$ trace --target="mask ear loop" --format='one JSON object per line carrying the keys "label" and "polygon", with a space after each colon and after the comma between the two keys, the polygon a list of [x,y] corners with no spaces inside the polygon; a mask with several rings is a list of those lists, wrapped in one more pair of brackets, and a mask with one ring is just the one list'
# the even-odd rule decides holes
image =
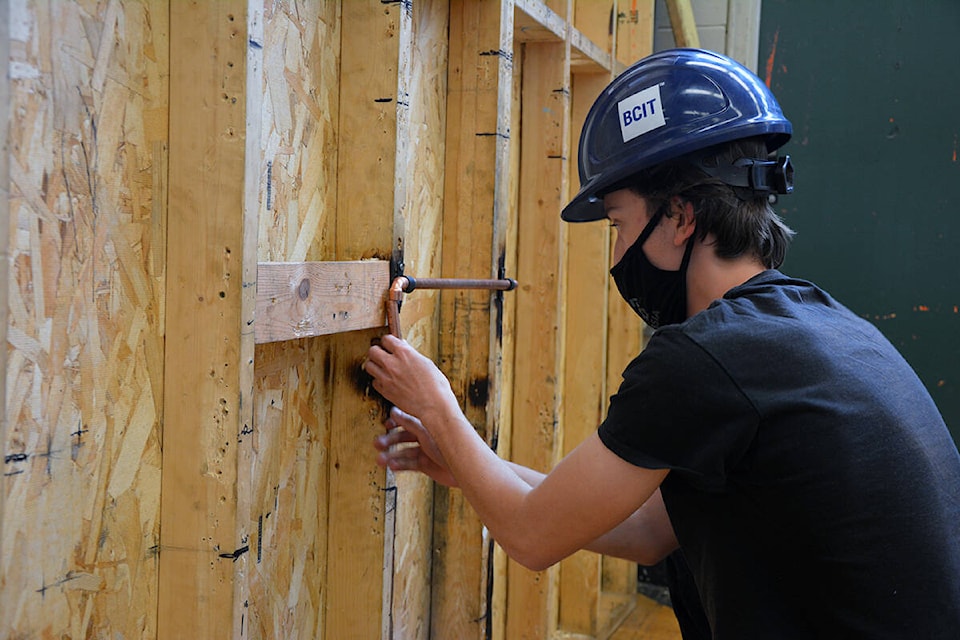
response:
{"label": "mask ear loop", "polygon": [[641,247],[647,240],[658,225],[665,215],[669,203],[665,203],[661,206],[660,206],[648,222],[635,243]]}

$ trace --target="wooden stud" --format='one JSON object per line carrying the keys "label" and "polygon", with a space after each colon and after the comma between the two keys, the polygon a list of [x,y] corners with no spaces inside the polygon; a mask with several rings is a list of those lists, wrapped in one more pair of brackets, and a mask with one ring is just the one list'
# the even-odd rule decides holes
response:
{"label": "wooden stud", "polygon": [[[614,43],[616,48],[615,55],[617,62],[625,67],[630,65],[652,52],[652,47],[654,31],[654,16],[655,0],[617,0]],[[623,69],[618,67],[614,70],[615,76],[619,74]]]}
{"label": "wooden stud", "polygon": [[[502,329],[502,359],[504,363],[498,377],[500,383],[496,398],[498,428],[494,444],[498,454],[505,459],[512,459],[513,421],[513,400],[516,387],[513,364],[516,356],[516,335],[517,295],[504,298]],[[487,534],[484,548],[491,548],[490,573],[493,582],[487,585],[489,619],[489,637],[495,640],[507,639],[509,561],[505,553]],[[512,265],[517,264],[519,223],[516,213],[519,209],[520,173],[520,143],[510,145],[499,174],[498,184],[504,192],[504,210],[511,213],[505,217],[506,237],[504,263]],[[500,78],[501,88],[509,86],[509,100],[500,100],[500,118],[507,118],[507,127],[511,132],[511,139],[519,141],[520,132],[523,58],[524,47],[513,47],[513,25],[504,21],[504,28],[511,27],[503,36],[508,39],[513,52],[509,78]],[[513,16],[513,7],[504,7],[505,15]]]}
{"label": "wooden stud", "polygon": [[[10,193],[9,151],[8,142],[10,130],[10,75],[8,71],[0,77],[0,222],[0,284],[0,344],[7,344],[7,326],[9,315],[9,287],[7,286],[9,269]],[[3,349],[0,353],[0,453],[6,461],[8,415],[6,409],[7,351]],[[9,69],[10,47],[9,19],[11,15],[8,0],[0,0],[0,15],[7,16],[7,20],[0,21],[0,59],[5,69]],[[7,576],[5,566],[7,562],[6,555],[3,551],[6,490],[6,486],[0,485],[0,576]]]}
{"label": "wooden stud", "polygon": [[[399,93],[401,58],[409,51],[400,43],[409,42],[411,5],[347,2],[342,4],[339,91],[336,226],[333,259],[385,258],[402,246],[402,218],[395,192],[396,160],[405,153],[398,146],[398,129],[409,120],[407,96]],[[384,567],[384,551],[394,545],[385,520],[393,515],[395,493],[373,461],[370,445],[373,436],[382,431],[383,409],[375,399],[357,393],[358,370],[375,332],[359,331],[339,335],[331,354],[333,411],[330,418],[329,505],[327,591],[325,638],[349,636],[371,638],[390,633],[392,607],[385,597],[385,581],[392,580],[393,566]]]}
{"label": "wooden stud", "polygon": [[[520,427],[513,431],[511,454],[516,463],[548,472],[555,463],[559,446],[557,430],[562,423],[560,399],[562,395],[563,327],[561,304],[564,288],[564,275],[560,253],[565,231],[558,216],[566,197],[569,145],[569,43],[529,43],[524,44],[520,187],[517,278],[519,282],[516,305],[516,342],[524,345],[523,354],[516,353],[513,367],[516,383],[524,385],[514,391],[513,422]],[[510,638],[547,638],[555,625],[556,571],[530,572],[511,562],[508,567],[506,636]]]}
{"label": "wooden stud", "polygon": [[[509,113],[499,108],[505,100],[509,105],[512,67],[512,37],[512,11],[497,3],[470,0],[450,3],[450,70],[447,91],[446,174],[444,193],[443,274],[448,277],[462,277],[466,274],[504,275],[504,233],[507,209],[504,196],[507,185],[504,166],[511,139]],[[486,581],[486,553],[482,525],[460,492],[437,486],[434,499],[434,538],[432,628],[440,636],[482,638],[489,622]],[[503,295],[468,291],[446,291],[441,295],[439,364],[449,378],[467,418],[491,444],[496,444],[500,323],[496,303]]]}
{"label": "wooden stud", "polygon": [[[563,307],[565,313],[567,343],[565,347],[563,411],[563,455],[567,454],[597,429],[606,408],[605,382],[606,362],[606,331],[597,329],[604,324],[609,284],[609,226],[600,222],[573,225],[568,231],[565,250],[568,278],[566,303]],[[600,555],[583,551],[563,561],[560,567],[560,629],[566,632],[595,635],[600,626],[609,622],[598,620],[600,589]],[[576,74],[572,80],[572,129],[578,137],[587,113],[596,98],[611,80],[608,74]],[[570,162],[570,181],[573,192],[579,184],[577,162]]]}
{"label": "wooden stud", "polygon": [[[394,202],[395,210],[402,215],[402,228],[408,230],[403,243],[406,273],[416,276],[439,275],[442,268],[442,228],[447,80],[449,4],[446,0],[418,0],[413,11],[410,42],[406,53],[407,71],[401,71],[399,82],[405,82],[409,113],[406,131],[398,127],[397,135],[406,138],[405,158],[397,160],[395,182],[402,185],[403,200]],[[391,596],[392,637],[419,640],[445,635],[442,631],[430,632],[432,565],[435,554],[433,545],[433,482],[419,474],[396,474],[396,495],[393,586]],[[424,354],[436,359],[439,350],[438,316],[440,296],[428,290],[418,290],[405,298],[401,315],[404,338]]]}
{"label": "wooden stud", "polygon": [[[237,536],[237,445],[242,430],[240,377],[244,319],[243,294],[246,236],[257,229],[244,213],[245,115],[247,36],[245,1],[213,3],[175,3],[170,7],[171,27],[170,192],[168,226],[168,286],[162,501],[161,557],[158,637],[229,637],[234,629],[234,560],[249,552],[249,542]],[[212,53],[200,60],[194,55],[200,43]]]}
{"label": "wooden stud", "polygon": [[676,47],[699,47],[700,43],[693,12],[690,0],[665,0],[674,36]]}

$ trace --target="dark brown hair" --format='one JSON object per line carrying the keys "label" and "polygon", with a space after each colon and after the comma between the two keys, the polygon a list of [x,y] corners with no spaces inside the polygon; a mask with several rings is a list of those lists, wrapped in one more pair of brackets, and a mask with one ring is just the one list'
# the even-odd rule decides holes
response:
{"label": "dark brown hair", "polygon": [[748,255],[757,259],[768,268],[778,268],[784,260],[787,248],[794,233],[775,212],[767,194],[744,188],[731,186],[707,174],[700,166],[718,166],[722,163],[731,164],[742,158],[767,160],[768,154],[763,138],[745,138],[690,155],[681,157],[641,171],[622,184],[646,199],[652,211],[669,206],[670,199],[675,196],[692,203],[697,225],[697,237],[701,240],[712,234],[715,238],[714,247],[718,257],[730,259]]}

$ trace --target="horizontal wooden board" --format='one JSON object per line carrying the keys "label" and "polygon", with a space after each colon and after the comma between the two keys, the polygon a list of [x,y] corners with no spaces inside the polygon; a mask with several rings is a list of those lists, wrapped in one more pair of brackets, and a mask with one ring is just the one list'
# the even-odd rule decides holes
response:
{"label": "horizontal wooden board", "polygon": [[385,303],[390,281],[389,262],[382,260],[311,262],[263,262],[258,264],[255,340],[258,344],[378,327],[386,324]]}

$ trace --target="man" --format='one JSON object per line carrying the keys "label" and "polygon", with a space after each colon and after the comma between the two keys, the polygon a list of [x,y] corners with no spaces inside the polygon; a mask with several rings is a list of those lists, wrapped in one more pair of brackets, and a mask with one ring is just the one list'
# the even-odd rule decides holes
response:
{"label": "man", "polygon": [[527,567],[541,570],[583,547],[651,565],[679,548],[689,564],[714,638],[955,638],[960,628],[960,457],[937,409],[912,369],[879,332],[814,285],[777,272],[792,233],[773,212],[770,199],[793,188],[790,160],[769,157],[792,133],[771,92],[750,72],[726,57],[698,50],[673,50],[651,56],[631,67],[600,95],[586,119],[580,145],[581,190],[561,214],[570,222],[606,219],[618,230],[611,273],[622,296],[656,331],[645,350],[631,363],[599,429],[545,476],[499,458],[486,446],[463,415],[446,379],[433,363],[400,340],[387,335],[369,351],[365,366],[377,390],[397,406],[387,421],[388,434],[377,440],[378,462],[397,470],[417,470],[461,490],[504,550]]}

